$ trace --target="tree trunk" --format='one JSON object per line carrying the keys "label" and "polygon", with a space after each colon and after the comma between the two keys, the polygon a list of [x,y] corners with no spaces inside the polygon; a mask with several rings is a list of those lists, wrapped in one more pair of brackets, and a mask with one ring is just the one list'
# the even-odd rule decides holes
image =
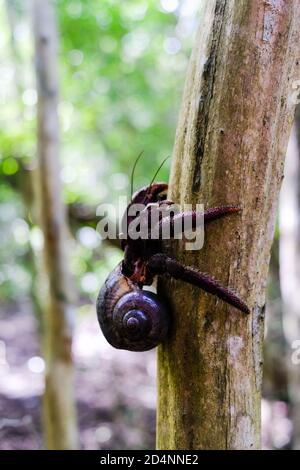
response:
{"label": "tree trunk", "polygon": [[181,282],[168,281],[167,285],[173,314],[173,329],[168,341],[158,350],[158,449],[252,449],[260,447],[260,409],[262,370],[262,348],[264,324],[265,291],[278,195],[283,173],[283,163],[295,107],[291,98],[293,81],[300,76],[299,57],[299,37],[300,3],[289,0],[260,1],[206,0],[203,4],[200,27],[189,67],[177,131],[171,171],[169,197],[179,203],[204,203],[207,207],[230,204],[241,205],[241,213],[216,222],[206,230],[205,245],[201,252],[184,252],[184,245],[172,244],[169,251],[185,264],[194,266],[219,278],[224,285],[232,286],[252,309],[248,317],[214,297]]}
{"label": "tree trunk", "polygon": [[280,199],[280,277],[283,306],[283,317],[285,334],[288,346],[287,352],[288,388],[293,424],[293,434],[292,445],[294,449],[300,450],[300,384],[299,363],[297,359],[300,355],[296,353],[296,362],[292,357],[300,347],[300,307],[299,302],[300,280],[300,108],[298,108],[296,123],[290,141],[287,154],[285,169],[285,179],[282,188]]}
{"label": "tree trunk", "polygon": [[[12,66],[14,67],[15,87],[15,98],[18,105],[18,111],[16,115],[16,120],[23,125],[24,117],[24,104],[22,101],[22,96],[26,86],[22,73],[27,75],[27,68],[33,66],[30,62],[31,57],[29,52],[25,59],[22,56],[21,50],[17,45],[15,38],[16,31],[21,18],[28,20],[28,3],[22,4],[22,11],[17,11],[17,4],[15,1],[7,0],[5,2],[7,17],[10,29],[10,45],[12,60]],[[26,222],[38,224],[35,205],[36,201],[34,197],[35,187],[35,170],[26,168],[22,164],[20,159],[20,167],[15,179],[8,177],[6,183],[12,186],[12,188],[20,194],[23,204],[26,209]],[[39,330],[41,330],[41,321],[44,301],[40,287],[43,283],[44,273],[42,257],[39,250],[35,250],[33,246],[29,246],[27,258],[29,262],[31,278],[30,295],[32,302],[34,311],[39,323]]]}
{"label": "tree trunk", "polygon": [[73,392],[73,368],[71,348],[72,344],[72,331],[73,317],[71,293],[72,289],[67,256],[68,250],[65,210],[62,200],[59,163],[59,125],[57,111],[58,93],[57,36],[53,5],[51,1],[45,0],[34,0],[33,5],[35,45],[35,53],[38,99],[38,159],[39,167],[38,178],[41,224],[44,236],[44,248],[45,268],[48,279],[48,293],[45,323],[45,341],[46,375],[44,406],[44,412],[47,447],[51,449],[75,449],[77,445],[77,431]]}

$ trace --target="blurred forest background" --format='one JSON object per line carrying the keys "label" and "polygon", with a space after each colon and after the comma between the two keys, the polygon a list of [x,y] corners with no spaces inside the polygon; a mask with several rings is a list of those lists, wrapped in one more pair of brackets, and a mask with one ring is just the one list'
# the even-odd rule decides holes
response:
{"label": "blurred forest background", "polygon": [[[52,432],[62,436],[65,449],[80,446],[85,449],[154,449],[155,437],[155,351],[144,353],[120,352],[109,346],[101,334],[96,320],[95,301],[100,286],[123,255],[116,244],[102,240],[97,231],[97,207],[103,203],[118,203],[118,197],[129,193],[131,167],[138,154],[145,150],[135,177],[135,188],[148,184],[164,157],[171,154],[184,79],[198,18],[199,0],[132,0],[126,3],[115,0],[57,0],[53,2],[58,32],[58,55],[53,50],[49,62],[41,50],[44,29],[55,35],[55,24],[46,24],[39,3],[45,7],[50,1],[0,0],[0,99],[1,103],[0,148],[0,449],[37,449],[53,446]],[[299,248],[299,151],[296,126],[289,145],[285,184],[280,203],[280,216],[275,235],[269,279],[265,352],[264,397],[262,405],[263,447],[281,449],[300,446],[300,391],[299,366],[292,361],[292,341],[299,338]],[[61,181],[63,206],[59,200],[53,210],[67,215],[67,236],[57,243],[67,267],[51,265],[51,244],[37,205],[42,205],[53,223],[48,192],[56,188],[53,178]],[[46,301],[53,284],[49,270],[57,274],[57,282],[65,283],[65,267],[72,286],[72,296],[62,307],[64,323],[48,327],[51,311]],[[54,348],[65,348],[64,338],[57,340],[55,327],[65,330],[72,345],[75,373],[74,391],[67,392],[67,410],[53,387],[72,388],[73,365],[69,355],[66,368],[58,381],[55,366],[58,356]],[[55,110],[57,106],[61,143],[50,146],[60,161],[60,169],[51,169],[47,177],[47,152],[43,156],[43,138],[56,139]],[[42,82],[48,72],[52,84],[59,89],[59,100],[49,92],[45,99]],[[47,117],[55,120],[49,136],[45,130]],[[168,181],[168,163],[161,171],[159,179]],[[46,370],[50,377],[42,407]],[[59,73],[56,77],[51,64],[58,60]],[[51,382],[52,369],[56,378]]]}

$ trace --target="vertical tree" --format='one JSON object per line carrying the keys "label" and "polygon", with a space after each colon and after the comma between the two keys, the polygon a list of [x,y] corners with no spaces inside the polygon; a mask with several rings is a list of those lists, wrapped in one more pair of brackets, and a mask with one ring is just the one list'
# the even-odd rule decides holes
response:
{"label": "vertical tree", "polygon": [[158,447],[165,449],[251,449],[260,447],[260,410],[265,291],[278,194],[283,174],[283,163],[295,106],[291,98],[293,81],[300,76],[299,57],[299,38],[300,4],[292,0],[263,2],[259,1],[207,0],[203,2],[200,26],[188,71],[176,137],[170,181],[170,198],[179,203],[203,202],[207,206],[238,204],[242,209],[240,214],[214,223],[207,229],[204,249],[199,252],[185,252],[182,245],[169,248],[181,261],[214,275],[225,285],[232,286],[249,305],[252,314],[246,316],[219,300],[189,285],[171,280],[167,286],[173,313],[173,330],[168,341],[158,350]]}
{"label": "vertical tree", "polygon": [[[30,60],[30,56],[24,58],[21,51],[16,42],[15,37],[19,22],[22,17],[28,19],[29,13],[29,7],[28,3],[23,4],[19,12],[20,3],[16,0],[6,0],[5,3],[7,17],[10,29],[10,44],[12,63],[14,70],[15,99],[18,105],[17,121],[23,127],[24,117],[24,104],[22,101],[22,95],[26,88],[26,84],[23,75],[27,75],[27,69],[32,67]],[[31,280],[30,294],[33,305],[34,311],[40,321],[42,314],[42,310],[43,298],[40,287],[42,285],[44,277],[44,268],[42,258],[39,251],[30,246],[28,259],[30,260]],[[27,170],[22,166],[22,162],[20,159],[21,169],[22,174],[18,176],[13,187],[21,196],[27,215],[27,223],[37,223],[37,218],[34,195],[35,172],[33,169]]]}
{"label": "vertical tree", "polygon": [[37,117],[38,137],[38,179],[40,210],[40,219],[44,237],[44,257],[48,283],[48,294],[45,321],[45,341],[46,375],[44,405],[44,411],[47,447],[51,449],[73,449],[77,447],[77,432],[73,391],[72,336],[72,328],[73,318],[71,293],[72,289],[69,268],[65,209],[62,199],[59,165],[59,126],[57,110],[58,102],[58,82],[57,45],[58,41],[52,0],[34,0],[33,5],[35,48],[35,58],[38,96],[38,113]]}
{"label": "vertical tree", "polygon": [[300,308],[299,301],[300,279],[300,108],[298,107],[295,126],[294,126],[288,149],[285,168],[285,177],[282,188],[280,200],[280,280],[283,305],[283,312],[284,328],[288,346],[286,363],[288,372],[288,387],[289,397],[292,409],[293,431],[293,440],[292,444],[294,449],[300,449],[300,378],[298,361],[299,357],[296,350],[300,346],[299,342],[300,338]]}

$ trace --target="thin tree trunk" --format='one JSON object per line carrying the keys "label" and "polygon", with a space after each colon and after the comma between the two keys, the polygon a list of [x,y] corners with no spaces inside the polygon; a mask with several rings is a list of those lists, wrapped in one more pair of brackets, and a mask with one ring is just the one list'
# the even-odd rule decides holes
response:
{"label": "thin tree trunk", "polygon": [[[294,449],[300,449],[300,383],[299,362],[291,360],[296,352],[294,341],[300,341],[300,306],[299,302],[300,280],[300,108],[298,108],[296,123],[290,141],[287,154],[285,169],[285,179],[283,183],[280,199],[280,276],[283,305],[284,330],[288,345],[287,355],[288,385],[289,396],[291,407],[291,414],[293,422],[293,440],[292,445]],[[296,347],[299,351],[299,342]]]}
{"label": "thin tree trunk", "polygon": [[16,44],[15,37],[15,28],[17,21],[16,3],[9,0],[5,0],[5,6],[7,14],[7,17],[10,29],[10,41],[11,53],[14,70],[14,81],[16,85],[16,91],[15,89],[16,96],[16,100],[19,105],[20,118],[23,118],[24,108],[21,100],[24,89],[24,83],[21,71],[22,69],[24,72],[24,65],[22,62],[20,54]]}
{"label": "thin tree trunk", "polygon": [[300,3],[292,0],[261,1],[207,0],[203,2],[200,26],[189,67],[177,131],[170,180],[169,197],[179,203],[203,203],[208,207],[227,204],[239,204],[242,209],[241,214],[216,222],[207,229],[204,248],[199,252],[185,252],[182,245],[172,245],[170,251],[185,264],[192,265],[219,278],[224,285],[232,286],[252,309],[248,317],[214,297],[181,282],[169,281],[167,286],[173,313],[173,330],[167,343],[160,347],[158,353],[158,449],[251,449],[260,447],[260,412],[262,369],[262,348],[264,324],[265,291],[278,195],[283,173],[283,163],[295,106],[291,99],[293,81],[300,76],[299,59],[299,35]]}
{"label": "thin tree trunk", "polygon": [[72,289],[69,270],[65,208],[62,201],[59,162],[59,125],[57,111],[58,93],[57,36],[53,5],[51,1],[45,0],[34,0],[33,5],[35,45],[35,55],[38,97],[38,154],[39,172],[38,177],[41,223],[44,235],[44,248],[45,266],[48,279],[48,305],[45,322],[45,341],[46,375],[44,406],[44,412],[47,447],[51,449],[73,449],[77,447],[77,431],[73,392],[73,368],[71,348],[72,344],[72,328],[73,318],[71,293]]}
{"label": "thin tree trunk", "polygon": [[[14,69],[15,85],[15,93],[18,106],[17,120],[23,123],[24,117],[24,105],[22,101],[22,95],[26,87],[22,74],[27,67],[31,67],[29,52],[28,55],[28,61],[23,59],[21,51],[17,46],[15,39],[15,34],[20,18],[28,20],[29,12],[27,0],[22,6],[22,10],[18,13],[16,1],[6,0],[5,4],[8,22],[10,27],[10,44],[12,60]],[[30,294],[33,305],[34,311],[39,323],[39,330],[41,330],[41,322],[44,300],[41,287],[45,276],[42,258],[39,250],[35,250],[34,247],[30,246],[28,255],[31,271],[31,279]],[[35,175],[36,171],[32,169],[27,169],[21,166],[15,179],[12,183],[11,176],[7,182],[13,186],[14,190],[17,190],[21,196],[24,206],[27,210],[28,215],[26,222],[32,221],[37,224],[36,198],[34,198],[35,188]]]}

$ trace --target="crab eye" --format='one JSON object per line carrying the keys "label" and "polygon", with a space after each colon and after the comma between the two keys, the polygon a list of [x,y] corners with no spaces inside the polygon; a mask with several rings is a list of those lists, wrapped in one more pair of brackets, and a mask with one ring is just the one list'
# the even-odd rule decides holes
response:
{"label": "crab eye", "polygon": [[158,201],[162,201],[166,199],[167,197],[167,191],[165,190],[163,191],[157,195],[157,197]]}

